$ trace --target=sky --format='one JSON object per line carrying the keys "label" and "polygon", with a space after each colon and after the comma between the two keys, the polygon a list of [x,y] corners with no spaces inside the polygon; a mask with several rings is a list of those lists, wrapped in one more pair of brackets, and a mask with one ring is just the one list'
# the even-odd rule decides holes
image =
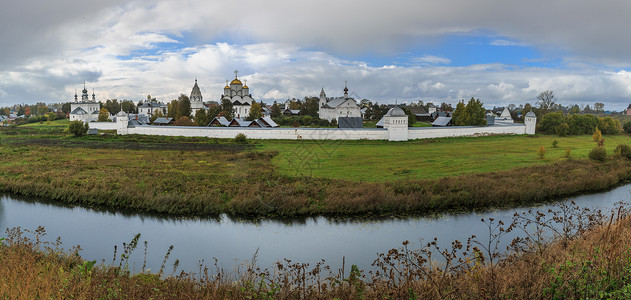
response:
{"label": "sky", "polygon": [[323,87],[328,96],[342,96],[345,80],[352,97],[381,103],[440,102],[454,103],[476,97],[487,107],[536,103],[537,95],[547,90],[553,90],[557,102],[563,105],[605,103],[605,110],[624,110],[631,102],[631,41],[629,37],[631,1],[553,0],[510,1],[500,0],[401,0],[379,1],[336,0],[270,1],[104,0],[7,1],[0,1],[0,105],[68,102],[86,86],[90,94],[94,91],[98,100],[115,99],[143,100],[149,95],[166,103],[181,94],[189,95],[196,78],[205,101],[219,101],[226,80],[232,80],[236,69],[241,80],[246,79],[254,100],[268,102],[318,95]]}

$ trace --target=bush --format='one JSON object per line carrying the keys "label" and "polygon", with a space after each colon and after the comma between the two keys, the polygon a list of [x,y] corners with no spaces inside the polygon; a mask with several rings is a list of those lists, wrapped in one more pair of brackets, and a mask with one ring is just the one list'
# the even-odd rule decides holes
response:
{"label": "bush", "polygon": [[623,157],[629,159],[631,159],[631,146],[624,144],[620,144],[615,148],[614,153],[615,153],[617,157]]}
{"label": "bush", "polygon": [[599,130],[598,126],[597,126],[594,131],[592,137],[593,141],[598,143],[602,139],[602,135],[600,130]]}
{"label": "bush", "polygon": [[557,148],[559,142],[557,142],[559,141],[555,139],[554,141],[553,139],[552,146],[553,148]]}
{"label": "bush", "polygon": [[565,150],[564,157],[567,159],[571,159],[571,148],[568,148]]}
{"label": "bush", "polygon": [[69,123],[68,132],[78,137],[82,136],[86,134],[89,128],[89,127],[88,123],[86,123],[76,120],[78,121],[72,121]]}
{"label": "bush", "polygon": [[233,141],[236,143],[243,144],[244,144],[248,143],[246,135],[242,133],[240,133],[236,135]]}
{"label": "bush", "polygon": [[545,147],[543,146],[541,146],[537,151],[537,155],[539,159],[544,159],[546,151]]}
{"label": "bush", "polygon": [[607,156],[606,149],[602,146],[598,146],[594,148],[589,152],[589,158],[593,160],[600,161],[602,162],[606,160],[606,154]]}

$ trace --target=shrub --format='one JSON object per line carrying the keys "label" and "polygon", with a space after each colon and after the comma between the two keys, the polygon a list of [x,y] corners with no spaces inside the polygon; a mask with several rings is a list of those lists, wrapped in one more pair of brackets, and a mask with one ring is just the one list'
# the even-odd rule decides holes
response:
{"label": "shrub", "polygon": [[81,121],[77,120],[78,121],[72,121],[69,123],[68,132],[78,137],[82,136],[86,134],[89,128],[89,127],[88,123],[85,123]]}
{"label": "shrub", "polygon": [[593,133],[592,137],[593,141],[598,143],[602,139],[602,135],[601,131],[597,128],[599,127],[597,125]]}
{"label": "shrub", "polygon": [[615,148],[614,153],[615,153],[617,157],[623,157],[629,159],[631,159],[631,146],[624,144],[620,144]]}
{"label": "shrub", "polygon": [[626,133],[631,133],[631,121],[628,121],[624,123],[623,128]]}
{"label": "shrub", "polygon": [[244,144],[248,143],[246,135],[242,133],[240,133],[236,135],[233,141],[236,143],[243,144]]}
{"label": "shrub", "polygon": [[567,159],[571,159],[571,148],[566,148],[564,155],[565,158]]}
{"label": "shrub", "polygon": [[545,147],[543,146],[541,146],[537,151],[537,155],[539,159],[544,159],[546,151]]}
{"label": "shrub", "polygon": [[559,142],[557,142],[559,141],[555,139],[554,141],[553,139],[552,146],[553,148],[557,148]]}
{"label": "shrub", "polygon": [[606,154],[607,156],[606,149],[602,146],[598,146],[594,148],[589,152],[589,158],[593,160],[600,161],[602,162],[606,160]]}

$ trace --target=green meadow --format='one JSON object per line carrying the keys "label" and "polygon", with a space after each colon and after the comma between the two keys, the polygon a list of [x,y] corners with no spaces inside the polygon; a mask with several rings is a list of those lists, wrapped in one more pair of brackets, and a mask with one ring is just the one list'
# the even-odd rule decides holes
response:
{"label": "green meadow", "polygon": [[[561,137],[548,135],[520,136],[463,137],[422,140],[403,142],[365,141],[258,141],[259,149],[278,151],[278,155],[272,161],[280,173],[289,176],[304,175],[324,178],[374,182],[416,179],[435,179],[466,174],[504,171],[516,168],[551,163],[566,160],[566,151],[570,148],[570,157],[576,159],[586,159],[589,152],[595,145],[591,136],[579,136]],[[631,138],[626,134],[616,136],[605,136],[605,145],[609,155],[618,144],[631,144]],[[546,149],[545,159],[538,159],[537,151],[543,145]],[[554,140],[558,141],[557,148],[551,147]]]}

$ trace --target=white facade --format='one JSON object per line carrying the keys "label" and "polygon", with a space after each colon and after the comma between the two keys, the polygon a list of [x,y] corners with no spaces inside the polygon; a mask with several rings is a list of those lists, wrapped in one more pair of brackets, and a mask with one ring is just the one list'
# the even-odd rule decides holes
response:
{"label": "white facade", "polygon": [[192,116],[195,116],[196,112],[199,110],[204,108],[203,99],[200,89],[197,83],[197,79],[195,79],[195,83],[189,98],[191,107]]}
{"label": "white facade", "polygon": [[514,120],[513,120],[509,111],[508,108],[504,108],[504,109],[500,116],[495,118],[494,122],[499,125],[504,124],[510,124],[514,123]]}
{"label": "white facade", "polygon": [[235,79],[231,81],[229,85],[227,80],[222,97],[222,101],[225,99],[231,101],[233,107],[234,113],[234,117],[237,118],[243,119],[249,116],[250,111],[253,100],[249,91],[249,87],[245,84],[240,81],[237,77],[238,71],[235,71]]}
{"label": "white facade", "polygon": [[320,95],[319,107],[318,116],[321,119],[325,119],[329,121],[336,120],[337,122],[339,117],[362,117],[361,110],[359,106],[356,101],[352,98],[348,98],[348,89],[349,88],[345,87],[343,97],[327,98],[323,88],[322,89]]}
{"label": "white facade", "polygon": [[163,116],[166,116],[168,112],[167,109],[167,105],[161,102],[154,101],[155,99],[153,101],[150,95],[148,95],[147,98],[147,102],[146,102],[142,104],[138,105],[138,114],[143,114],[148,115],[150,119],[157,111],[161,112]]}
{"label": "white facade", "polygon": [[408,128],[408,117],[402,109],[398,107],[394,107],[389,110],[384,117],[383,128],[388,131],[388,140],[393,141],[406,141],[409,139]]}
{"label": "white facade", "polygon": [[74,98],[74,102],[71,102],[70,117],[70,121],[81,121],[86,123],[89,122],[93,122],[98,120],[98,115],[100,108],[100,104],[96,101],[94,91],[92,95],[92,100],[89,99],[88,92],[86,88],[84,82],[84,88],[82,91],[82,96],[80,102],[77,95],[75,92]]}

